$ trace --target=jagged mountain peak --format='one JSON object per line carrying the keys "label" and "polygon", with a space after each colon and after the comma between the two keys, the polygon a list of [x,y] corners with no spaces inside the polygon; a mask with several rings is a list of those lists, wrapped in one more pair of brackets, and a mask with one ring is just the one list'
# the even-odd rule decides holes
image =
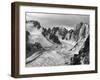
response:
{"label": "jagged mountain peak", "polygon": [[60,39],[65,40],[69,40],[77,42],[80,38],[85,38],[86,34],[89,34],[89,28],[88,24],[81,22],[77,24],[76,25],[74,28],[67,29],[68,26],[64,26],[60,27],[62,26],[58,27],[48,27],[50,28],[41,27],[41,26],[40,22],[33,20],[29,20],[31,21],[26,21],[27,26],[31,25],[30,29],[28,26],[28,29],[31,33],[32,29],[34,33],[36,31],[34,31],[36,27],[37,30],[42,29],[38,32],[42,32],[41,33],[46,39],[47,37],[49,41],[49,38],[51,40],[55,43],[56,43],[60,44],[60,42],[61,44]]}

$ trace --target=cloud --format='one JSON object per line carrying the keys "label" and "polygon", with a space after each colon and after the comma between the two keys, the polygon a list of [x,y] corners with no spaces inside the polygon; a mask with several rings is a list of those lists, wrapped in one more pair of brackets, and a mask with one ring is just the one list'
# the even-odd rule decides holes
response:
{"label": "cloud", "polygon": [[75,25],[81,22],[88,23],[89,25],[89,20],[90,16],[89,15],[85,15],[71,14],[57,14],[43,13],[26,13],[26,20],[35,20],[40,22],[42,26],[56,26],[54,25],[58,26],[56,25],[60,26],[64,26],[69,25],[70,26]]}

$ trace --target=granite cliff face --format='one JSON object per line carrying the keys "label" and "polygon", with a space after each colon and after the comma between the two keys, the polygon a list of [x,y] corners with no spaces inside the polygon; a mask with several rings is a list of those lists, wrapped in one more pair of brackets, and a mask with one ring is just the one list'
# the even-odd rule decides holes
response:
{"label": "granite cliff face", "polygon": [[43,32],[43,35],[48,37],[50,40],[52,36],[57,37],[58,37],[59,41],[61,40],[59,39],[66,40],[71,40],[76,42],[81,38],[85,38],[88,33],[89,35],[89,28],[88,24],[82,23],[82,22],[78,24],[77,24],[74,29],[68,30],[66,30],[68,29],[64,27],[60,28],[62,27],[58,28],[60,27],[47,28],[49,29],[43,28],[42,34]]}
{"label": "granite cliff face", "polygon": [[[49,66],[66,65],[72,65],[85,64],[89,64],[89,25],[85,23],[82,23],[82,22],[78,24],[72,29],[68,30],[67,27],[55,27],[49,28],[41,27],[41,24],[37,21],[28,21],[26,23],[28,27],[26,33],[26,65],[27,67],[38,66]],[[28,26],[31,25],[31,28]]]}

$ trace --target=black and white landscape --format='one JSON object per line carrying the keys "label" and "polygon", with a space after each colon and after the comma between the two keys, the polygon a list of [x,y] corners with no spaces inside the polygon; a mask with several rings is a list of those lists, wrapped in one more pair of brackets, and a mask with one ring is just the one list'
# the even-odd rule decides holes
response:
{"label": "black and white landscape", "polygon": [[26,63],[26,67],[33,67],[50,66],[55,66],[72,65],[88,65],[90,62],[89,58],[90,53],[89,48],[89,41],[90,43],[89,36],[90,36],[89,29],[89,15],[85,15],[71,14],[56,14],[38,13],[26,13],[26,33]]}

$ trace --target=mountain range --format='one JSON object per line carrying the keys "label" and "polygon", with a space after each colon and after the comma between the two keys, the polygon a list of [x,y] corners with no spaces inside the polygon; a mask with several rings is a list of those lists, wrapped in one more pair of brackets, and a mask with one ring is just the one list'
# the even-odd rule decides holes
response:
{"label": "mountain range", "polygon": [[[31,60],[35,57],[37,53],[35,52],[43,50],[48,50],[49,47],[49,50],[55,50],[57,55],[58,55],[57,50],[60,45],[60,51],[59,50],[60,54],[61,57],[59,58],[63,57],[61,55],[63,54],[65,62],[66,63],[62,62],[65,64],[69,64],[73,65],[78,64],[89,64],[89,24],[88,24],[81,22],[77,24],[76,25],[73,29],[67,29],[67,27],[58,27],[46,28],[41,26],[40,22],[32,20],[33,21],[28,21],[25,23],[32,23],[33,25],[33,27],[32,31],[28,30],[26,32],[26,52],[27,52],[26,54],[27,62]],[[30,49],[32,50],[27,50]],[[38,46],[39,44],[39,48]],[[63,51],[62,53],[61,51]],[[50,53],[49,51],[48,53]],[[69,55],[71,56],[68,56]],[[68,59],[65,59],[66,58]]]}

